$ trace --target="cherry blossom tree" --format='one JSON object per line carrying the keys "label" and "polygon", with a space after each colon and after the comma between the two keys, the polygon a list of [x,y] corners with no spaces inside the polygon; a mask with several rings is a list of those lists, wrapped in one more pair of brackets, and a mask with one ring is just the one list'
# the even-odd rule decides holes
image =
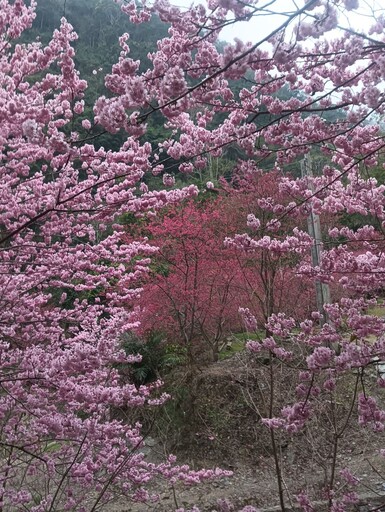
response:
{"label": "cherry blossom tree", "polygon": [[[365,220],[357,230],[342,226],[329,229],[330,240],[319,266],[312,267],[308,256],[314,241],[298,224],[287,233],[259,233],[260,220],[255,216],[248,221],[258,230],[249,243],[274,254],[299,257],[298,273],[326,282],[338,282],[346,291],[346,297],[326,307],[331,321],[320,329],[315,312],[295,335],[302,356],[297,397],[278,411],[273,402],[263,420],[269,430],[274,448],[276,429],[295,434],[310,422],[317,402],[335,404],[339,379],[358,374],[344,422],[335,414],[332,423],[333,457],[325,491],[330,511],[343,510],[358,497],[341,493],[336,478],[338,446],[356,407],[360,425],[380,432],[384,427],[384,410],[367,391],[373,359],[385,357],[383,320],[367,314],[384,284],[383,230],[384,218],[384,188],[369,173],[380,164],[384,143],[380,123],[384,108],[384,12],[373,12],[373,22],[365,34],[344,23],[344,14],[359,7],[357,0],[310,0],[298,7],[294,1],[269,35],[249,44],[237,39],[220,50],[216,43],[224,26],[274,13],[276,2],[214,0],[184,10],[161,0],[151,6],[130,2],[121,6],[133,23],[146,22],[154,13],[170,25],[169,36],[158,43],[158,49],[149,56],[153,66],[141,73],[138,62],[129,57],[129,35],[121,35],[121,54],[104,81],[111,94],[96,100],[93,119],[81,119],[87,86],[75,70],[72,43],[76,36],[65,19],[46,47],[37,42],[17,44],[18,37],[33,22],[35,2],[0,0],[0,54],[1,246],[0,380],[1,456],[0,505],[4,511],[97,510],[114,494],[144,501],[152,499],[144,485],[157,475],[194,483],[214,473],[173,466],[172,460],[160,465],[148,464],[140,450],[140,426],[123,424],[111,416],[112,407],[154,405],[166,399],[158,391],[159,383],[139,388],[122,381],[114,365],[127,360],[120,349],[119,335],[137,325],[135,302],[154,247],[146,243],[123,241],[119,217],[128,210],[137,216],[198,193],[194,186],[151,193],[140,180],[147,171],[163,175],[164,186],[173,188],[175,171],[186,173],[205,168],[209,156],[218,157],[229,147],[237,145],[244,165],[268,163],[278,173],[286,166],[299,166],[299,159],[312,148],[326,159],[319,176],[293,179],[283,175],[278,186],[292,201],[276,208],[269,227],[309,214],[360,214]],[[267,337],[249,345],[251,352],[268,352],[273,386],[276,361],[288,362],[298,354],[283,344],[294,325],[294,319],[274,313],[266,322]],[[147,119],[158,111],[173,135],[153,149],[144,139]],[[99,128],[115,133],[123,129],[128,137],[117,153],[92,145]],[[276,458],[281,508],[286,510],[280,468]],[[243,79],[245,86],[235,95],[229,83]],[[313,509],[305,493],[298,498],[305,511]],[[279,95],[284,86],[297,93],[283,100]],[[353,486],[354,478],[345,470],[344,478]],[[381,376],[377,386],[385,386]]]}
{"label": "cherry blossom tree", "polygon": [[[249,246],[263,249],[277,256],[299,258],[297,272],[316,280],[340,285],[345,296],[335,303],[324,305],[330,321],[320,328],[318,311],[302,322],[300,335],[294,329],[294,319],[281,314],[272,314],[265,324],[268,337],[249,345],[251,351],[268,353],[270,377],[269,395],[274,398],[274,378],[278,360],[303,371],[291,375],[291,380],[299,379],[296,395],[282,408],[272,400],[263,420],[270,432],[277,470],[281,509],[285,510],[285,495],[276,442],[277,428],[292,435],[303,430],[316,415],[317,403],[325,406],[323,412],[330,421],[332,452],[324,492],[330,510],[344,510],[357,500],[355,492],[345,493],[337,481],[338,469],[349,486],[357,483],[346,469],[338,467],[337,453],[340,442],[356,411],[360,425],[380,432],[384,427],[384,410],[368,392],[373,383],[372,369],[375,360],[385,356],[383,319],[367,314],[383,288],[383,261],[384,187],[371,176],[371,170],[381,165],[384,142],[380,121],[384,110],[383,78],[384,74],[384,12],[380,9],[365,17],[367,30],[355,29],[346,21],[350,12],[359,11],[359,1],[311,0],[299,5],[293,1],[281,15],[282,22],[266,36],[249,43],[237,40],[224,46],[221,52],[216,44],[223,28],[240,21],[273,14],[278,2],[231,2],[218,0],[184,10],[164,2],[155,2],[154,9],[164,21],[170,23],[169,37],[161,41],[151,57],[153,66],[141,75],[123,76],[122,67],[114,69],[110,79],[116,95],[129,88],[136,121],[143,125],[153,112],[161,112],[174,135],[159,145],[154,173],[188,172],[206,167],[209,155],[219,158],[230,145],[238,147],[243,165],[268,163],[278,174],[287,166],[299,170],[300,159],[311,150],[322,156],[324,162],[318,175],[292,178],[282,175],[279,185],[282,193],[292,201],[277,206],[270,222],[271,233],[257,232],[262,222],[255,216],[248,221],[256,228],[256,235],[247,239]],[[309,255],[315,240],[298,224],[285,234],[278,231],[283,219],[305,216],[310,214],[343,216],[359,214],[363,225],[353,230],[346,225],[329,228],[320,265],[311,266]],[[347,401],[351,404],[342,416],[336,407],[341,391],[340,383],[358,374]],[[137,21],[151,15],[151,8],[138,9],[131,3],[123,8]],[[304,510],[313,510],[308,497],[303,493],[297,497]],[[244,86],[236,95],[229,84],[233,80],[243,80]],[[294,93],[283,100],[279,93],[285,86]],[[289,336],[295,337],[295,348],[284,345]],[[242,250],[245,236],[232,237]],[[250,310],[246,319],[250,327],[256,323]],[[108,106],[120,104],[120,97],[115,97]],[[376,384],[383,388],[384,380],[380,375]]]}
{"label": "cherry blossom tree", "polygon": [[[114,408],[124,407],[130,420],[134,408],[161,404],[167,397],[158,391],[160,383],[138,387],[121,379],[116,364],[137,361],[137,355],[126,357],[120,346],[120,335],[137,325],[135,306],[141,277],[148,271],[149,258],[156,249],[143,242],[124,243],[118,221],[122,212],[140,213],[196,195],[195,186],[169,192],[141,192],[137,184],[151,164],[151,146],[139,141],[140,127],[133,131],[127,124],[127,139],[119,151],[114,152],[93,146],[92,126],[103,123],[112,133],[125,117],[124,111],[114,106],[90,120],[81,118],[85,103],[87,86],[75,69],[72,43],[77,36],[64,18],[47,46],[37,42],[18,44],[17,39],[33,22],[35,3],[1,0],[0,5],[0,151],[1,159],[0,226],[1,260],[0,367],[0,511],[100,510],[111,497],[125,496],[136,501],[149,501],[157,499],[146,488],[148,482],[158,477],[192,483],[215,475],[214,471],[193,472],[186,466],[176,467],[173,459],[157,465],[146,461],[140,449],[144,435],[138,423],[117,421],[113,414]],[[121,42],[125,53],[124,37]]]}

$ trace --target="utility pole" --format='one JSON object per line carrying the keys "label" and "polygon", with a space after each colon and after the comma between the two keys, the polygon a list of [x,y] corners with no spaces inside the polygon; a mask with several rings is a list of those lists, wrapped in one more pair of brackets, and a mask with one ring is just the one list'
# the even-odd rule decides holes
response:
{"label": "utility pole", "polygon": [[[307,219],[308,229],[308,233],[314,240],[311,252],[313,266],[319,266],[321,261],[322,243],[322,239],[320,221],[319,215],[314,213],[312,209]],[[331,302],[329,285],[317,280],[316,279],[315,284],[317,309],[321,315],[321,326],[328,322],[328,316],[323,305]],[[301,173],[303,178],[308,177],[310,178],[309,183],[309,187],[312,193],[314,193],[314,187],[311,179],[313,175],[312,161],[310,155],[306,154],[303,161],[301,161]]]}

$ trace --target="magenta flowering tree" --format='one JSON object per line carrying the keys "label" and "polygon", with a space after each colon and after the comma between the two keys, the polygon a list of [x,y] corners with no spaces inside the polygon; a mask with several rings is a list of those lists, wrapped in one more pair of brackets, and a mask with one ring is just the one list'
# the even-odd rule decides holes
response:
{"label": "magenta flowering tree", "polygon": [[[298,259],[308,252],[308,244],[304,243],[303,252],[291,253],[284,249],[286,245],[276,243],[275,250],[266,237],[257,242],[253,237],[257,231],[276,236],[284,234],[305,221],[299,217],[293,219],[285,218],[280,224],[273,219],[276,211],[292,207],[285,194],[279,192],[276,172],[258,172],[254,166],[233,170],[232,185],[222,180],[222,189],[216,189],[216,200],[210,198],[200,203],[194,199],[175,206],[140,226],[136,237],[141,233],[149,238],[159,249],[154,259],[158,264],[149,279],[139,300],[140,309],[141,333],[147,333],[157,329],[164,333],[169,343],[180,343],[186,350],[189,363],[199,363],[206,359],[217,360],[220,352],[229,336],[242,330],[242,320],[238,310],[242,307],[253,311],[261,327],[273,312],[283,312],[294,316],[297,322],[306,318],[315,307],[313,284],[310,278],[296,272]],[[293,247],[309,239],[308,235],[300,240],[293,238],[291,242]],[[248,233],[236,234],[246,229]]]}

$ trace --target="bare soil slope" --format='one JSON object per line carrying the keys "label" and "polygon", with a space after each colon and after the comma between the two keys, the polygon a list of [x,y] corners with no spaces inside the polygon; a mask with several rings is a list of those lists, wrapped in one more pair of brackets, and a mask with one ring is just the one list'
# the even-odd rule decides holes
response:
{"label": "bare soil slope", "polygon": [[[178,485],[174,488],[164,488],[161,483],[155,487],[162,497],[159,504],[144,505],[125,503],[112,507],[110,511],[172,511],[180,507],[190,508],[195,504],[203,511],[219,510],[217,501],[226,500],[236,508],[250,504],[260,508],[271,508],[279,504],[275,472],[275,464],[269,431],[261,422],[260,416],[266,413],[269,369],[264,360],[251,360],[242,353],[232,358],[187,372],[179,371],[167,379],[166,386],[173,396],[163,411],[157,411],[155,419],[149,416],[146,421],[153,426],[148,438],[147,456],[156,461],[170,453],[177,454],[179,462],[187,462],[194,468],[219,466],[234,471],[234,477],[192,488],[185,488]],[[277,457],[281,466],[286,505],[295,505],[293,496],[305,489],[314,500],[323,500],[325,496],[325,487],[330,479],[333,452],[332,433],[328,413],[329,404],[320,402],[320,415],[313,418],[305,429],[297,434],[278,433],[276,437]],[[336,482],[344,483],[338,471],[347,467],[361,480],[356,490],[366,504],[373,500],[373,509],[385,509],[385,473],[385,458],[379,454],[379,449],[384,447],[384,435],[360,428],[354,410],[350,422],[339,442],[336,463]],[[294,387],[283,370],[275,374],[274,400],[278,408],[293,399]],[[334,405],[342,416],[350,406],[349,396],[351,391],[349,381],[340,397],[341,402]],[[378,396],[378,400],[384,402],[384,397]]]}

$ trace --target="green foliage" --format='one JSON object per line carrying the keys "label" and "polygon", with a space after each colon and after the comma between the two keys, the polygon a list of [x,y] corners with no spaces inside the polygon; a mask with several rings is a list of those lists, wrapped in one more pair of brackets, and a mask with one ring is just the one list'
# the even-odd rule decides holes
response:
{"label": "green foliage", "polygon": [[140,362],[118,366],[121,370],[125,369],[129,371],[131,377],[136,385],[142,385],[154,381],[159,378],[160,374],[184,363],[186,355],[182,348],[177,345],[170,344],[166,344],[163,333],[156,331],[151,331],[144,340],[130,330],[122,336],[122,347],[127,355],[135,355],[139,354],[142,358]]}
{"label": "green foliage", "polygon": [[122,347],[127,355],[135,355],[139,354],[142,358],[141,362],[129,364],[130,372],[135,384],[140,385],[156,380],[158,376],[158,370],[161,365],[162,355],[162,349],[161,347],[163,340],[161,333],[154,332],[150,334],[147,341],[143,340],[131,331],[126,333],[122,337]]}
{"label": "green foliage", "polygon": [[244,350],[245,346],[245,340],[243,339],[237,339],[237,337],[233,337],[231,341],[220,351],[219,356],[219,360],[223,360],[228,359],[232,357],[236,354]]}
{"label": "green foliage", "polygon": [[169,343],[165,346],[163,359],[162,364],[162,368],[169,370],[178,366],[185,365],[187,360],[187,351],[186,347],[183,347],[178,344],[173,344]]}

